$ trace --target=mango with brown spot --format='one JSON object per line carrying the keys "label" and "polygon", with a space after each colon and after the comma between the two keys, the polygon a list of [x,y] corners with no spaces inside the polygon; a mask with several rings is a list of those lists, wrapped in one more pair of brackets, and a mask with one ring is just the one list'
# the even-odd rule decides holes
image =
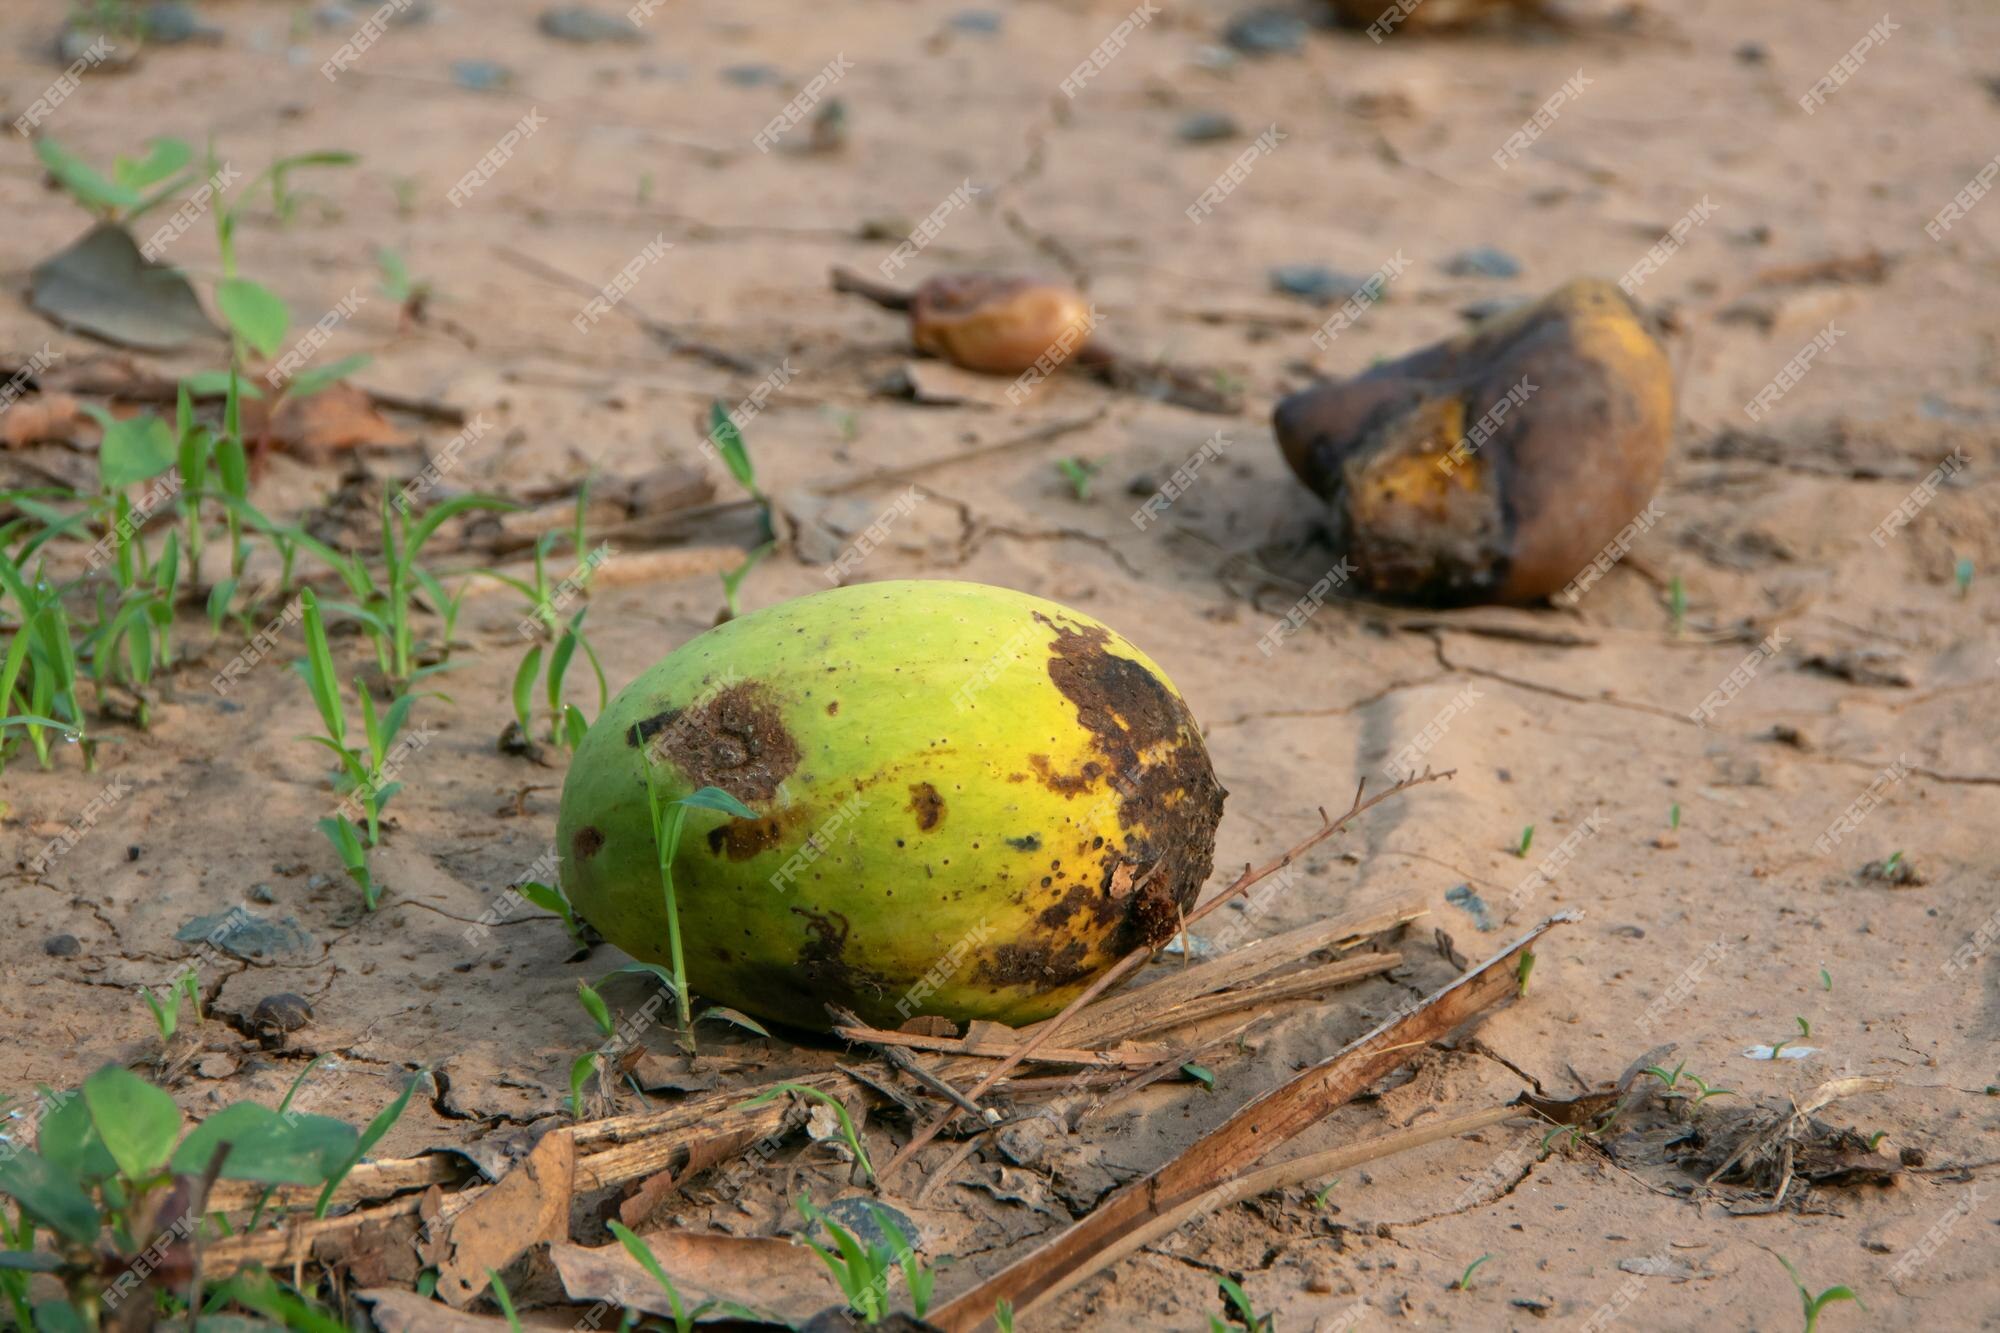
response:
{"label": "mango with brown spot", "polygon": [[713,784],[747,804],[755,819],[691,810],[674,865],[690,986],[702,996],[783,1023],[823,1029],[830,1003],[892,1028],[919,1014],[1023,1023],[1050,1016],[1131,947],[1165,941],[1209,874],[1224,796],[1189,708],[1158,665],[1109,627],[1052,601],[962,581],[870,583],[821,593],[733,620],[689,641],[621,691],[579,747],[563,792],[558,831],[563,883],[578,912],[612,942],[641,960],[667,961],[667,929],[647,810],[646,767],[651,764],[668,799]]}

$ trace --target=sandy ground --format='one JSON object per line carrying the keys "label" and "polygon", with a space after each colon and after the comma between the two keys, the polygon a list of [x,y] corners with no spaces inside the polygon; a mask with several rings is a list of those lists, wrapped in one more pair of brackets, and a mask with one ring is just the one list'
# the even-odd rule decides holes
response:
{"label": "sandy ground", "polygon": [[[1826,1078],[1877,1075],[1894,1088],[1839,1101],[1821,1114],[1932,1167],[2000,1159],[2000,971],[1975,940],[1997,907],[1989,830],[2000,817],[1994,574],[1998,204],[1931,240],[1924,226],[2000,147],[2000,13],[1976,2],[1905,5],[1846,85],[1808,116],[1796,102],[1882,16],[1878,7],[1803,0],[1652,7],[1444,39],[1311,31],[1301,53],[1215,65],[1224,4],[1166,5],[1074,99],[1058,84],[1126,12],[1119,4],[1009,6],[995,32],[953,25],[951,4],[858,2],[839,6],[669,3],[641,43],[569,46],[539,35],[534,5],[439,3],[330,81],[317,72],[352,25],[315,26],[301,5],[204,5],[224,44],[150,50],[133,71],[92,75],[44,128],[96,162],[170,132],[253,169],[284,151],[350,148],[360,166],[301,179],[310,199],[292,225],[250,224],[243,270],[285,296],[304,321],[375,280],[373,250],[389,246],[436,288],[426,327],[405,331],[378,297],[340,328],[326,356],[369,351],[369,387],[449,401],[498,426],[452,479],[467,489],[699,462],[689,421],[712,398],[745,395],[774,366],[797,374],[749,431],[770,489],[790,510],[870,469],[943,457],[1066,419],[1090,424],[1055,440],[924,472],[921,501],[857,576],[974,578],[1051,597],[1101,617],[1166,665],[1201,720],[1230,795],[1219,866],[1270,856],[1473,690],[1428,756],[1451,780],[1370,816],[1268,911],[1272,930],[1364,902],[1420,894],[1433,912],[1407,950],[1423,962],[1324,1001],[1284,1008],[1215,1060],[1214,1092],[1163,1084],[1106,1110],[1079,1144],[1033,1177],[1035,1208],[958,1188],[938,1224],[959,1257],[945,1290],[1020,1253],[1250,1098],[1451,973],[1415,941],[1440,926],[1473,958],[1557,907],[1583,912],[1545,951],[1526,999],[1297,1146],[1323,1148],[1514,1094],[1528,1075],[1554,1096],[1602,1086],[1661,1042],[1734,1095],[1700,1114],[1803,1095]],[[587,1030],[561,929],[517,910],[477,948],[462,933],[549,846],[562,772],[497,753],[519,612],[508,595],[476,599],[453,705],[425,702],[437,739],[412,766],[381,876],[384,910],[363,914],[311,823],[327,803],[323,766],[298,738],[313,716],[294,676],[268,663],[218,701],[207,679],[236,650],[221,642],[165,685],[151,732],[119,729],[100,773],[7,769],[0,1088],[69,1085],[106,1060],[140,1061],[154,1043],[137,984],[160,984],[192,953],[174,935],[192,918],[243,906],[309,938],[275,960],[210,960],[206,1058],[176,1089],[191,1113],[246,1096],[274,1100],[306,1052],[337,1052],[313,1107],[363,1120],[418,1065],[442,1072],[382,1152],[468,1141],[558,1111]],[[1845,1282],[1868,1307],[1832,1306],[1825,1327],[2000,1327],[1991,1172],[1907,1171],[1889,1186],[1794,1188],[1791,1208],[1764,1217],[1693,1201],[1655,1139],[1621,1135],[1538,1161],[1540,1131],[1506,1126],[1352,1172],[1309,1208],[1312,1190],[1265,1198],[1143,1252],[1024,1323],[1027,1327],[1196,1328],[1215,1310],[1214,1273],[1235,1273],[1281,1329],[1576,1326],[1608,1303],[1630,1327],[1790,1329],[1800,1322],[1779,1254],[1818,1288]],[[1313,544],[1317,503],[1288,477],[1270,439],[1268,408],[1315,374],[1346,374],[1459,326],[1460,308],[1581,275],[1619,276],[1678,218],[1711,200],[1715,213],[1639,292],[1674,314],[1681,430],[1660,498],[1662,518],[1575,610],[1474,610],[1420,619],[1331,602],[1274,654],[1257,643],[1299,589],[1248,560],[1304,583],[1338,554]],[[917,406],[870,392],[908,357],[897,318],[826,290],[830,265],[867,271],[968,180],[978,191],[904,275],[950,267],[1038,269],[1082,280],[1121,347],[1219,369],[1243,386],[1244,413],[1224,420],[1058,379],[1023,407]],[[613,688],[708,625],[721,605],[714,578],[609,587],[593,600],[594,629]],[[521,264],[524,255],[597,284],[658,238],[630,305],[742,357],[753,373],[671,356],[622,317],[572,328],[583,297]],[[1308,338],[1329,312],[1272,293],[1267,270],[1301,261],[1364,275],[1399,254],[1409,263],[1387,298],[1320,354]],[[24,271],[84,228],[18,144],[0,159],[9,266]],[[844,149],[761,153],[751,139],[836,54],[850,128]],[[0,99],[11,118],[54,76],[40,49],[58,7],[0,18]],[[1159,479],[1222,427],[1227,461],[1142,532],[1134,478]],[[268,507],[300,510],[334,489],[338,470],[277,458],[259,489]],[[316,1011],[281,1053],[236,1030],[265,996],[291,991]],[[38,879],[20,863],[117,779],[117,806]],[[755,608],[827,586],[808,562],[781,552],[745,586]],[[1834,348],[1755,424],[1741,406],[1830,323]],[[1183,212],[1268,125],[1285,136],[1197,227]],[[446,192],[531,110],[547,119],[480,190],[455,207]],[[1567,79],[1589,81],[1506,171],[1490,155]],[[1880,251],[1876,280],[1759,281],[1774,268]],[[370,472],[393,485],[451,432],[406,418],[411,447],[368,452]],[[688,1202],[685,1224],[768,1232],[770,1203]],[[1688,716],[1769,634],[1780,648],[1705,726]],[[1939,463],[1969,459],[1904,530],[1870,534]],[[52,336],[15,295],[0,300],[0,347],[20,356]],[[1175,126],[1194,111],[1227,111],[1243,129],[1229,142],[1182,142]],[[1444,261],[1495,246],[1523,271],[1513,279],[1451,276]],[[514,71],[500,92],[454,86],[450,66],[487,58]],[[1076,501],[1052,464],[1075,454],[1102,465],[1093,499]],[[1745,1051],[1811,1025],[1805,1060],[1750,1060]],[[1822,853],[1821,835],[1874,786],[1860,829]],[[214,276],[204,227],[176,242],[171,258]],[[1875,881],[1861,867],[1900,850],[1921,883]],[[1485,928],[1446,893],[1469,884],[1493,910]],[[902,489],[879,485],[852,496],[864,523]],[[1666,587],[1686,588],[1686,628],[1674,633]],[[73,934],[78,957],[50,957],[45,938]]]}

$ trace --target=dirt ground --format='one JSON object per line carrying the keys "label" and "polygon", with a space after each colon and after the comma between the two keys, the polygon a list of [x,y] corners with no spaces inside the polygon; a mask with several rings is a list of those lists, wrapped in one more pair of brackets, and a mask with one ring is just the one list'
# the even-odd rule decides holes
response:
{"label": "dirt ground", "polygon": [[[690,424],[714,397],[735,403],[781,364],[796,372],[746,433],[780,513],[856,531],[905,491],[888,479],[824,498],[869,471],[969,455],[918,474],[919,500],[853,577],[978,579],[1056,599],[1120,628],[1168,670],[1202,722],[1228,796],[1216,880],[1306,834],[1470,688],[1426,760],[1457,775],[1371,812],[1270,906],[1259,932],[1414,893],[1429,905],[1394,976],[1277,1009],[1213,1061],[1215,1089],[1165,1082],[1107,1107],[1037,1168],[981,1153],[922,1215],[949,1293],[996,1269],[1453,969],[1428,946],[1435,927],[1478,960],[1554,908],[1584,913],[1549,939],[1527,996],[1295,1143],[1312,1151],[1514,1096],[1530,1078],[1553,1097],[1604,1087],[1653,1047],[1733,1093],[1700,1109],[1713,1127],[1849,1074],[1890,1082],[1821,1110],[1826,1125],[1874,1136],[1892,1182],[1794,1186],[1780,1212],[1739,1216],[1642,1131],[1541,1156],[1542,1129],[1516,1122],[1347,1172],[1319,1209],[1301,1188],[1228,1209],[1023,1319],[1024,1328],[1198,1328],[1219,1309],[1214,1275],[1234,1273],[1279,1329],[1577,1327],[1607,1305],[1630,1327],[1791,1329],[1801,1316],[1781,1255],[1817,1290],[1846,1282],[1868,1307],[1829,1306],[1825,1328],[2000,1327],[1992,1163],[2000,1160],[2000,962],[1990,955],[2000,780],[1996,342],[2000,204],[1977,208],[1935,242],[1924,227],[2000,147],[2000,11],[1979,3],[1918,2],[1810,116],[1797,101],[1883,14],[1846,0],[1574,6],[1572,25],[1506,24],[1470,35],[1307,31],[1296,53],[1226,55],[1227,3],[1165,4],[1073,98],[1058,86],[1127,13],[1123,4],[665,4],[630,43],[555,42],[523,0],[436,2],[328,81],[318,68],[366,15],[242,1],[199,6],[222,41],[149,49],[130,71],[92,73],[43,129],[95,162],[169,132],[252,169],[287,151],[352,149],[360,164],[305,176],[299,217],[247,225],[240,260],[308,321],[353,290],[372,294],[382,245],[435,288],[425,324],[404,329],[389,298],[368,300],[321,355],[371,352],[366,387],[455,405],[492,421],[449,484],[500,493],[682,461],[736,491]],[[511,593],[468,601],[462,666],[418,712],[436,737],[412,763],[378,867],[389,895],[368,915],[312,825],[329,801],[306,689],[275,659],[221,700],[207,682],[239,646],[228,636],[163,684],[153,729],[114,728],[101,771],[6,769],[0,1088],[62,1087],[157,1045],[135,987],[164,982],[195,952],[176,932],[235,906],[303,932],[271,957],[204,961],[212,1011],[174,1091],[189,1113],[279,1095],[308,1052],[334,1052],[310,1108],[363,1121],[420,1065],[439,1079],[377,1152],[402,1155],[565,1113],[568,1063],[590,1040],[573,984],[620,961],[608,946],[579,965],[554,919],[518,907],[477,946],[463,932],[551,846],[562,770],[496,751],[519,647]],[[1576,275],[1620,276],[1701,200],[1714,210],[1638,295],[1671,317],[1681,419],[1654,526],[1578,606],[1412,613],[1335,599],[1268,656],[1257,641],[1338,553],[1315,541],[1320,506],[1284,469],[1268,425],[1277,396],[1453,333],[1475,302],[1539,294]],[[967,182],[978,190],[901,276],[972,267],[1049,272],[1084,284],[1113,343],[1224,373],[1245,395],[1241,416],[1203,415],[1059,376],[1028,400],[919,404],[874,392],[910,355],[901,319],[828,290],[831,265],[872,273],[910,227]],[[613,689],[713,622],[722,602],[711,548],[757,540],[740,509],[691,538],[688,578],[606,583],[589,619]],[[104,350],[47,325],[18,297],[29,266],[85,229],[19,141],[0,158],[10,293],[0,301],[0,352]],[[1407,269],[1324,353],[1309,338],[1331,312],[1272,291],[1268,269],[1308,262],[1363,276],[1400,255]],[[737,372],[669,351],[620,313],[578,333],[582,294],[546,269],[600,284],[658,239],[625,304],[742,359]],[[12,119],[56,73],[44,50],[61,6],[0,16],[0,98]],[[804,125],[766,154],[751,140],[837,54],[846,145],[803,152]],[[821,589],[834,544],[775,553],[744,584],[749,609]],[[662,1214],[678,1225],[771,1235],[783,1200],[772,1190],[740,1200],[697,1195]],[[347,463],[278,456],[258,483],[267,510],[323,505]],[[407,441],[354,456],[393,489],[451,436],[451,427],[391,413]],[[819,1067],[839,1057],[716,1032],[709,1072]],[[1228,447],[1159,525],[1134,526],[1139,499],[1221,428]],[[115,779],[130,794],[41,877],[24,863]],[[244,1035],[260,999],[306,995],[314,1018],[273,1052]],[[1829,324],[1838,341],[1759,422],[1742,407]],[[547,119],[461,207],[446,194],[531,109]],[[1198,226],[1184,212],[1270,125],[1284,135]],[[1490,155],[1579,71],[1589,82],[1506,170]],[[1688,715],[1773,633],[1779,648],[1705,726]],[[1886,543],[1870,535],[1941,462],[1969,459]],[[1516,277],[1455,276],[1446,260],[1485,245],[1519,261]],[[204,225],[171,252],[206,288],[216,251]],[[460,87],[451,63],[480,58],[512,71],[498,91]],[[1236,139],[1184,142],[1181,122],[1208,110],[1234,118]],[[1871,787],[1880,803],[1829,851],[1815,843]],[[1054,467],[1070,455],[1102,465],[1086,503]],[[1002,451],[971,452],[1064,421],[1078,429]],[[212,367],[212,352],[147,360],[165,374]],[[893,1114],[870,1122],[879,1154],[909,1132]],[[1803,1060],[1746,1056],[1784,1038],[1813,1049]],[[1861,873],[1899,851],[1909,883]],[[1781,270],[1878,253],[1882,263]]]}

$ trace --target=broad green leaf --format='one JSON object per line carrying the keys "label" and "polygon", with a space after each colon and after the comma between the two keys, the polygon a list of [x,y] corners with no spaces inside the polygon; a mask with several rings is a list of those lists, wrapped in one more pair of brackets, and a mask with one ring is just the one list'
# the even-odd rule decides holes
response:
{"label": "broad green leaf", "polygon": [[77,1245],[91,1245],[97,1240],[100,1225],[97,1207],[76,1180],[35,1151],[23,1149],[0,1163],[0,1192],[14,1199],[25,1212]]}
{"label": "broad green leaf", "polygon": [[172,1169],[178,1174],[198,1174],[205,1170],[218,1145],[227,1141],[232,1147],[222,1166],[221,1178],[270,1184],[319,1185],[354,1154],[358,1136],[351,1126],[330,1117],[310,1115],[285,1116],[255,1103],[237,1103],[208,1118],[185,1138],[171,1160]]}
{"label": "broad green leaf", "polygon": [[216,303],[232,330],[266,358],[272,356],[281,344],[290,325],[290,313],[284,302],[261,284],[242,278],[226,278],[217,283]]}
{"label": "broad green leaf", "polygon": [[366,354],[354,354],[329,365],[303,371],[289,379],[284,388],[285,396],[294,399],[305,398],[353,374],[371,362],[372,357]]}
{"label": "broad green leaf", "polygon": [[103,214],[138,207],[143,200],[139,192],[116,184],[50,138],[42,136],[34,141],[35,152],[58,184],[87,208]]}
{"label": "broad green leaf", "polygon": [[89,1109],[92,1123],[126,1179],[135,1182],[146,1178],[166,1163],[181,1129],[181,1114],[170,1095],[121,1066],[108,1065],[89,1076],[83,1084],[83,1098]]}
{"label": "broad green leaf", "polygon": [[192,152],[185,140],[163,137],[150,140],[146,157],[137,160],[119,156],[114,160],[113,177],[119,186],[137,193],[168,179],[183,170],[192,159]]}
{"label": "broad green leaf", "polygon": [[99,451],[100,482],[105,489],[115,490],[157,476],[176,463],[177,442],[168,424],[151,413],[110,422],[105,428]]}

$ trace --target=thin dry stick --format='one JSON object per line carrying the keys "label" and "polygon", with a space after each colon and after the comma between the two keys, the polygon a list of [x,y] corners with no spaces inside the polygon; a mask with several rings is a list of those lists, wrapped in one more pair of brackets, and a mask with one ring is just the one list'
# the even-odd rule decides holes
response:
{"label": "thin dry stick", "polygon": [[[1328,823],[1322,809],[1323,827],[1260,869],[1248,867],[1233,883],[1186,915],[1184,924],[1193,924],[1251,886],[1290,865],[1294,859],[1334,835],[1367,810],[1415,786],[1451,777],[1456,770],[1434,773],[1428,770],[1421,775],[1406,779],[1364,801],[1365,779],[1358,785],[1353,803],[1342,817]],[[1001,1061],[965,1094],[975,1102],[990,1088],[1054,1035],[1074,1014],[1148,961],[1156,950],[1147,945],[1124,956],[1059,1013],[1039,1027],[1016,1051]],[[877,1173],[879,1182],[887,1182],[896,1170],[935,1137],[958,1111],[954,1109],[932,1119]]]}

